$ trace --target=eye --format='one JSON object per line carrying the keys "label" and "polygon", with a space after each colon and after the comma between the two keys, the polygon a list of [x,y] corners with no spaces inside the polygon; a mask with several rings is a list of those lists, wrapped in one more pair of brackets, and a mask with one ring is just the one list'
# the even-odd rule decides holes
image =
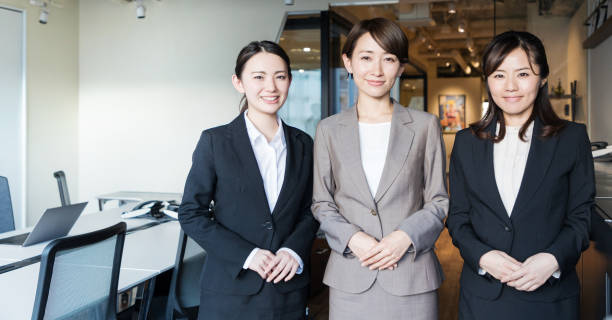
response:
{"label": "eye", "polygon": [[385,61],[392,63],[395,63],[396,59],[393,57],[387,57],[386,56]]}
{"label": "eye", "polygon": [[499,73],[498,74],[494,74],[493,77],[493,78],[497,79],[501,79],[505,76],[503,74]]}
{"label": "eye", "polygon": [[529,75],[529,73],[525,72],[521,72],[520,74],[519,72],[519,77],[528,77]]}
{"label": "eye", "polygon": [[259,80],[262,80],[264,77],[261,75],[256,75],[252,78]]}
{"label": "eye", "polygon": [[359,58],[364,61],[369,61],[371,58],[368,56],[363,56]]}
{"label": "eye", "polygon": [[278,74],[277,79],[282,80],[284,80],[288,77],[285,75],[279,75]]}

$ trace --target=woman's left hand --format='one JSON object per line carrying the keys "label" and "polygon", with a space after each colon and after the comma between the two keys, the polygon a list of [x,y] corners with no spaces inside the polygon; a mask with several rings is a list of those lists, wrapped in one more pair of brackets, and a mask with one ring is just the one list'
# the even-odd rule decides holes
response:
{"label": "woman's left hand", "polygon": [[265,271],[267,272],[268,276],[266,280],[268,282],[272,282],[277,283],[284,279],[284,281],[288,281],[292,279],[295,275],[299,267],[298,261],[289,253],[283,250],[279,250],[276,254],[275,258],[268,265]]}
{"label": "woman's left hand", "polygon": [[520,291],[526,291],[530,292],[535,290],[545,283],[552,275],[555,271],[559,270],[559,266],[555,257],[549,253],[539,253],[530,257],[524,261],[520,269],[501,279],[501,282],[506,284]]}
{"label": "woman's left hand", "polygon": [[412,243],[411,238],[403,231],[397,230],[384,237],[379,243],[368,251],[362,261],[362,266],[367,267],[371,270],[377,269],[381,270],[388,269],[392,269],[397,266],[397,262],[402,258]]}

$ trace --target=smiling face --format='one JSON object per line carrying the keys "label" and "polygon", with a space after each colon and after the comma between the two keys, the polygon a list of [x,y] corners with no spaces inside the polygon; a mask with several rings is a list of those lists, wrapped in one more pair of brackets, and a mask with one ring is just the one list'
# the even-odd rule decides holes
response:
{"label": "smiling face", "polygon": [[342,57],[346,68],[348,72],[353,74],[354,81],[359,91],[360,96],[365,95],[375,99],[388,98],[391,90],[397,78],[403,72],[403,66],[395,55],[385,51],[374,39],[370,33],[364,33],[357,41],[350,59],[345,53]]}
{"label": "smiling face", "polygon": [[539,75],[540,71],[536,64],[530,62],[528,57],[524,50],[520,48],[516,48],[507,55],[498,68],[487,77],[487,82],[491,96],[496,105],[502,110],[507,124],[511,126],[520,126],[528,119],[532,112],[539,88],[545,83]]}
{"label": "smiling face", "polygon": [[241,74],[232,76],[232,82],[237,91],[246,95],[249,111],[271,115],[275,115],[282,106],[286,100],[291,80],[288,72],[288,68],[284,60],[277,55],[263,51],[252,56],[245,64]]}

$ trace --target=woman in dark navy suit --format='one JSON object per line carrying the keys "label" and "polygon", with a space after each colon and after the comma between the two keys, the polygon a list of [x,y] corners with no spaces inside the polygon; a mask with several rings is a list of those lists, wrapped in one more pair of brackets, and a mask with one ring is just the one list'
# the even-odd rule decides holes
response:
{"label": "woman in dark navy suit", "polygon": [[486,81],[490,106],[484,118],[457,134],[450,161],[450,207],[447,227],[465,262],[461,276],[459,319],[577,319],[579,315],[579,284],[575,268],[582,251],[588,247],[591,210],[595,193],[593,167],[590,145],[585,126],[559,119],[553,111],[547,93],[546,79],[549,73],[544,47],[538,38],[529,33],[511,31],[496,36],[486,49],[483,58],[483,72]]}
{"label": "woman in dark navy suit", "polygon": [[[237,90],[245,95],[246,102],[240,115],[229,124],[206,130],[202,134],[193,155],[193,163],[187,179],[179,212],[179,220],[184,231],[208,252],[208,256],[201,275],[201,301],[198,319],[304,319],[309,279],[308,263],[311,247],[318,225],[310,211],[312,192],[312,155],[313,141],[307,134],[282,122],[276,113],[286,100],[291,78],[289,58],[282,48],[271,41],[251,42],[239,53],[232,82]],[[210,202],[214,200],[214,211],[209,211]]]}

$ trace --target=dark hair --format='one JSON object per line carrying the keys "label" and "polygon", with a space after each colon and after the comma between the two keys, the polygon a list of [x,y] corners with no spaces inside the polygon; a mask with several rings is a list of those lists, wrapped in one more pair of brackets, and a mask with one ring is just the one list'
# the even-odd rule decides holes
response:
{"label": "dark hair", "polygon": [[[258,53],[265,52],[280,56],[286,64],[289,79],[291,76],[291,71],[289,55],[277,44],[271,41],[264,40],[262,41],[253,41],[241,49],[236,60],[235,71],[235,75],[240,79],[244,68],[249,59]],[[246,99],[246,95],[243,95],[239,104],[241,104],[240,111],[241,113],[248,109],[248,102]]]}
{"label": "dark hair", "polygon": [[[502,111],[492,98],[487,79],[502,63],[505,58],[514,50],[518,48],[522,49],[528,57],[531,69],[535,73],[534,64],[539,67],[539,79],[546,79],[550,73],[544,46],[538,37],[528,32],[508,31],[494,37],[484,50],[482,63],[483,69],[483,74],[489,101],[489,106],[483,118],[475,123],[470,124],[471,131],[482,139],[489,139],[496,143],[503,140],[506,132],[505,121]],[[537,117],[543,125],[541,137],[549,137],[555,135],[565,126],[565,122],[560,119],[553,110],[548,94],[548,84],[544,84],[539,88],[530,117],[522,126],[519,131],[520,140],[526,141],[525,132],[532,121]],[[495,136],[490,134],[486,129],[495,119],[500,123],[499,133]]]}
{"label": "dark hair", "polygon": [[367,20],[363,20],[353,26],[347,37],[346,41],[342,49],[342,54],[346,54],[350,58],[351,58],[357,42],[360,37],[366,33],[370,33],[372,37],[385,51],[395,55],[399,59],[400,63],[408,63],[408,40],[402,29],[395,23],[385,18],[374,18]]}

